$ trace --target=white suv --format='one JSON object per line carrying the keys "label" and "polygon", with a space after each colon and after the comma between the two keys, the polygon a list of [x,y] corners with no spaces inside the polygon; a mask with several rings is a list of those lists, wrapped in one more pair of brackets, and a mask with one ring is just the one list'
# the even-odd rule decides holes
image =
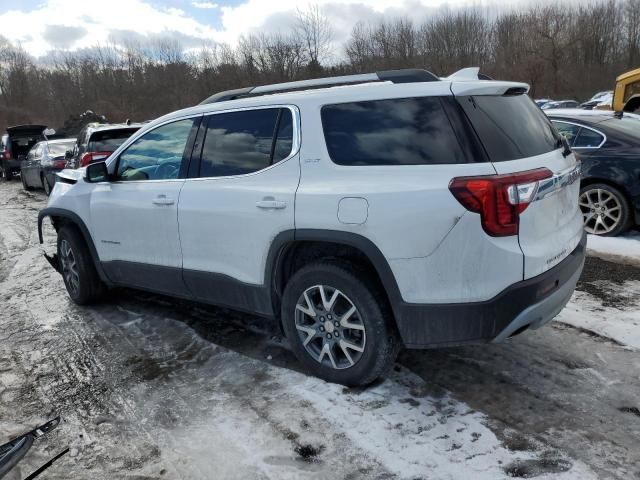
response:
{"label": "white suv", "polygon": [[578,202],[580,172],[572,152],[528,96],[525,84],[480,79],[467,71],[443,79],[423,70],[400,70],[242,89],[215,95],[199,105],[166,115],[144,126],[102,163],[60,173],[48,205],[39,215],[40,238],[43,218],[50,217],[58,235],[58,254],[48,260],[62,273],[69,295],[78,305],[95,301],[107,286],[127,286],[229,307],[279,320],[295,354],[308,370],[329,381],[364,386],[389,369],[400,347],[421,348],[498,341],[546,323],[565,307],[583,267],[585,239]]}

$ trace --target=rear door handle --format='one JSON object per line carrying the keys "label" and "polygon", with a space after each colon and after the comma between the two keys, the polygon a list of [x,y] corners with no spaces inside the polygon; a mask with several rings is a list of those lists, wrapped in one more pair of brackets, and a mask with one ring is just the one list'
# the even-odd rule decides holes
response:
{"label": "rear door handle", "polygon": [[174,199],[166,197],[166,195],[159,195],[151,201],[155,205],[172,205],[175,203]]}
{"label": "rear door handle", "polygon": [[256,202],[256,207],[263,209],[282,209],[286,208],[286,202],[277,200],[273,197],[265,197],[260,201]]}

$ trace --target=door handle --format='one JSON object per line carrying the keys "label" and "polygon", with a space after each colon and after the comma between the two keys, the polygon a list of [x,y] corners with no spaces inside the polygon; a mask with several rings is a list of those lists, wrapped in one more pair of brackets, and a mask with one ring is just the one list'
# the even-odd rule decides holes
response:
{"label": "door handle", "polygon": [[167,198],[166,195],[159,195],[151,201],[155,205],[172,205],[176,202],[171,198]]}
{"label": "door handle", "polygon": [[265,197],[260,201],[256,202],[256,207],[263,209],[282,209],[286,208],[286,202],[282,201],[275,200],[275,197]]}

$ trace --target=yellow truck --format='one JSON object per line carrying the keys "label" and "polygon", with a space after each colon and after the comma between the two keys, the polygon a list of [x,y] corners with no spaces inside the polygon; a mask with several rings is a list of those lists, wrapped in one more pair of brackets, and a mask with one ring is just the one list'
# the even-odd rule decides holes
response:
{"label": "yellow truck", "polygon": [[640,113],[640,68],[638,68],[623,74],[617,77],[613,98],[612,105],[613,110],[617,112],[631,112]]}

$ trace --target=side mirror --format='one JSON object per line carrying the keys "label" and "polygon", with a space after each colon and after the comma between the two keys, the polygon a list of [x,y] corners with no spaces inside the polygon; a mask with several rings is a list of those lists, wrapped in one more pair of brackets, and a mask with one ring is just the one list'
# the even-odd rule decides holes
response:
{"label": "side mirror", "polygon": [[65,155],[65,159],[67,160],[71,160],[73,157],[73,150],[66,150]]}
{"label": "side mirror", "polygon": [[107,166],[105,162],[98,162],[87,165],[85,173],[85,178],[86,182],[91,183],[95,183],[108,181],[109,177]]}

